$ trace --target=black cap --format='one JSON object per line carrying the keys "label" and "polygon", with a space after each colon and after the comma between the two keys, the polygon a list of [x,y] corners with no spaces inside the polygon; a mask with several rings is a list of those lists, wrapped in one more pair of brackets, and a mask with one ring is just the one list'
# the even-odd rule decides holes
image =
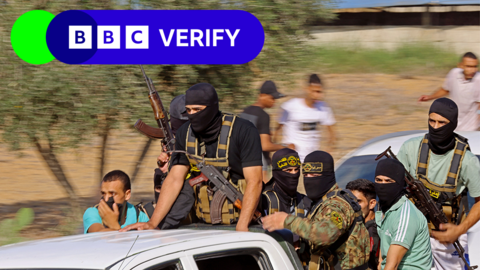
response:
{"label": "black cap", "polygon": [[280,98],[285,97],[285,95],[278,92],[276,87],[273,81],[265,81],[263,85],[261,86],[260,91],[261,94],[267,94],[271,95],[276,99]]}
{"label": "black cap", "polygon": [[171,117],[173,117],[182,120],[188,120],[188,117],[186,113],[185,102],[185,95],[182,94],[177,96],[171,101],[169,110]]}

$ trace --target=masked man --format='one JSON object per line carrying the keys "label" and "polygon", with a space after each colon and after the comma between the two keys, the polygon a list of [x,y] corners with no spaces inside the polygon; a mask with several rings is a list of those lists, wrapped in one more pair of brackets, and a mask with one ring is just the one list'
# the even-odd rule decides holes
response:
{"label": "masked man", "polygon": [[380,239],[381,270],[404,269],[416,269],[421,270],[430,269],[432,265],[432,255],[430,245],[427,221],[424,215],[409,201],[405,195],[405,170],[403,166],[399,161],[392,159],[384,159],[378,162],[375,173],[375,190],[379,199],[381,211],[377,211],[375,218]]}
{"label": "masked man", "polygon": [[[241,213],[233,206],[233,202],[226,199],[222,207],[222,223],[237,223],[236,230],[241,231],[247,231],[260,197],[262,186],[262,151],[260,139],[258,132],[254,125],[247,120],[241,119],[229,114],[225,114],[219,111],[218,96],[213,86],[207,83],[202,83],[192,86],[186,93],[185,100],[189,121],[177,131],[175,149],[181,151],[187,151],[190,155],[200,159],[205,158],[206,163],[214,166],[227,176],[231,184],[244,194]],[[153,229],[162,221],[172,206],[180,191],[188,174],[194,176],[199,173],[194,161],[190,159],[186,154],[177,152],[172,155],[170,163],[171,169],[164,182],[155,211],[148,223],[142,223],[131,226],[122,231],[130,229]],[[195,207],[198,218],[207,223],[211,223],[210,210],[211,195],[207,184],[195,188]]]}
{"label": "masked man", "polygon": [[[192,221],[189,214],[195,200],[192,187],[185,181],[179,195],[165,218],[159,223],[158,228],[161,229],[171,229],[176,228],[185,222],[187,223]],[[168,173],[168,167],[169,155],[163,151],[157,159],[159,166],[160,167],[155,169],[154,178],[154,188],[155,200],[144,205],[138,204],[137,206],[150,217],[152,216],[158,200],[163,183]],[[170,116],[170,123],[173,134],[175,135],[177,131],[184,123],[188,122],[187,112],[185,106],[185,95],[182,94],[177,96],[171,101],[169,110]]]}
{"label": "masked man", "polygon": [[269,181],[262,194],[262,214],[269,215],[279,211],[298,216],[303,218],[305,213],[305,208],[311,203],[305,201],[305,195],[298,193],[297,190],[300,174],[300,167],[301,163],[297,152],[287,148],[276,151],[272,158],[273,176],[271,180]]}
{"label": "masked man", "polygon": [[[435,269],[463,269],[464,264],[453,246],[441,243],[451,243],[458,239],[468,253],[466,231],[480,219],[480,181],[479,177],[480,171],[480,163],[476,156],[469,151],[467,140],[453,132],[457,126],[458,110],[457,106],[452,100],[445,98],[439,98],[433,102],[430,108],[428,121],[429,125],[429,133],[422,137],[412,138],[403,144],[398,154],[398,158],[409,172],[422,182],[429,189],[433,200],[437,203],[442,205],[447,217],[452,224],[442,224],[440,228],[448,230],[444,232],[431,232],[431,235],[439,240],[431,239]],[[468,211],[467,189],[476,202],[466,219],[462,221],[464,213]]]}
{"label": "masked man", "polygon": [[137,210],[134,205],[127,202],[130,198],[131,194],[131,185],[129,176],[121,170],[115,170],[106,174],[103,179],[101,185],[101,190],[102,198],[97,206],[88,208],[85,212],[83,217],[84,229],[84,233],[100,232],[105,231],[116,231],[128,225],[138,222],[146,222],[149,220],[146,214]]}
{"label": "masked man", "polygon": [[354,195],[349,190],[341,190],[336,183],[334,169],[334,162],[332,156],[326,152],[316,151],[306,155],[302,168],[305,188],[308,198],[312,200],[312,207],[307,218],[302,218],[282,212],[277,213],[263,218],[263,225],[266,230],[271,231],[287,228],[310,243],[311,258],[308,269],[312,270],[323,269],[338,269],[368,269],[368,263],[370,248],[369,234],[364,225],[361,209]]}

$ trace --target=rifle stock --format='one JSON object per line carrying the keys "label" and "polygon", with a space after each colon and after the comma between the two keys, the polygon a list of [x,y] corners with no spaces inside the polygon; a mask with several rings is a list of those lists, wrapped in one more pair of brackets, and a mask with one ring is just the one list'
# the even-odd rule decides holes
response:
{"label": "rifle stock", "polygon": [[[423,183],[415,178],[405,169],[406,174],[405,178],[407,185],[407,191],[409,192],[409,196],[414,200],[416,206],[426,217],[428,221],[432,222],[436,230],[440,230],[440,224],[449,222],[445,214],[440,208],[433,200],[430,195],[430,193]],[[470,266],[465,258],[465,252],[463,247],[457,239],[453,244],[456,250],[463,261],[468,270],[472,270],[477,268],[477,266]],[[395,154],[391,151],[391,147],[388,147],[385,151],[378,155],[375,160],[377,160],[384,156],[388,158],[392,158],[398,160]]]}

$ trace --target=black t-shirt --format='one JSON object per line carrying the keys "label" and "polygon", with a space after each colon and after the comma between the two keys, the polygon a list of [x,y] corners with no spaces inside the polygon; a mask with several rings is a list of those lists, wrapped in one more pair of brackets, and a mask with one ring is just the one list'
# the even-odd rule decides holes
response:
{"label": "black t-shirt", "polygon": [[248,120],[253,123],[258,130],[259,134],[266,134],[270,135],[270,118],[268,114],[261,108],[257,106],[252,105],[252,106],[247,107],[240,116],[241,117]]}
{"label": "black t-shirt", "polygon": [[371,269],[376,269],[378,264],[379,256],[379,241],[380,241],[377,230],[377,225],[374,219],[369,221],[365,223],[365,225],[369,233],[371,243],[372,242],[373,242],[373,246],[371,248],[370,258],[368,264]]}
{"label": "black t-shirt", "polygon": [[[268,114],[261,108],[253,105],[248,107],[239,115],[244,119],[248,120],[254,124],[258,130],[259,134],[266,134],[270,135],[270,118]],[[270,157],[269,152],[263,152],[263,155],[268,164],[271,164],[271,160]]]}
{"label": "black t-shirt", "polygon": [[[260,138],[257,130],[252,123],[244,119],[237,117],[233,125],[230,139],[230,143],[228,151],[228,161],[230,168],[230,174],[235,184],[238,179],[244,179],[243,168],[254,166],[262,166],[262,151]],[[186,146],[185,148],[187,132],[190,125],[188,121],[178,129],[176,136],[176,141],[175,146],[176,150],[186,150]],[[178,165],[189,165],[189,162],[185,154],[181,153],[173,153],[171,159],[171,166]],[[206,158],[215,158],[217,153],[218,139],[206,144]]]}

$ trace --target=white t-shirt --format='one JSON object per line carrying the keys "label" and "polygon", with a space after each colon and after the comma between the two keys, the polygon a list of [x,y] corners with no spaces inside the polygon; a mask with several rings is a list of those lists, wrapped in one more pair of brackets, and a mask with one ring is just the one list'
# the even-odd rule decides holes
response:
{"label": "white t-shirt", "polygon": [[478,110],[478,106],[477,102],[480,102],[480,75],[479,71],[471,80],[465,80],[462,68],[453,68],[448,74],[443,85],[443,89],[448,90],[450,98],[458,105],[458,123],[456,131],[474,131],[478,129],[479,125],[477,110]]}
{"label": "white t-shirt", "polygon": [[306,155],[319,149],[320,137],[320,132],[318,129],[318,125],[324,125],[329,126],[335,124],[335,121],[333,113],[330,107],[324,102],[316,102],[313,108],[307,106],[304,98],[294,98],[282,104],[281,107],[283,111],[279,123],[284,125],[283,130],[283,143],[289,144],[293,142],[302,162]]}

